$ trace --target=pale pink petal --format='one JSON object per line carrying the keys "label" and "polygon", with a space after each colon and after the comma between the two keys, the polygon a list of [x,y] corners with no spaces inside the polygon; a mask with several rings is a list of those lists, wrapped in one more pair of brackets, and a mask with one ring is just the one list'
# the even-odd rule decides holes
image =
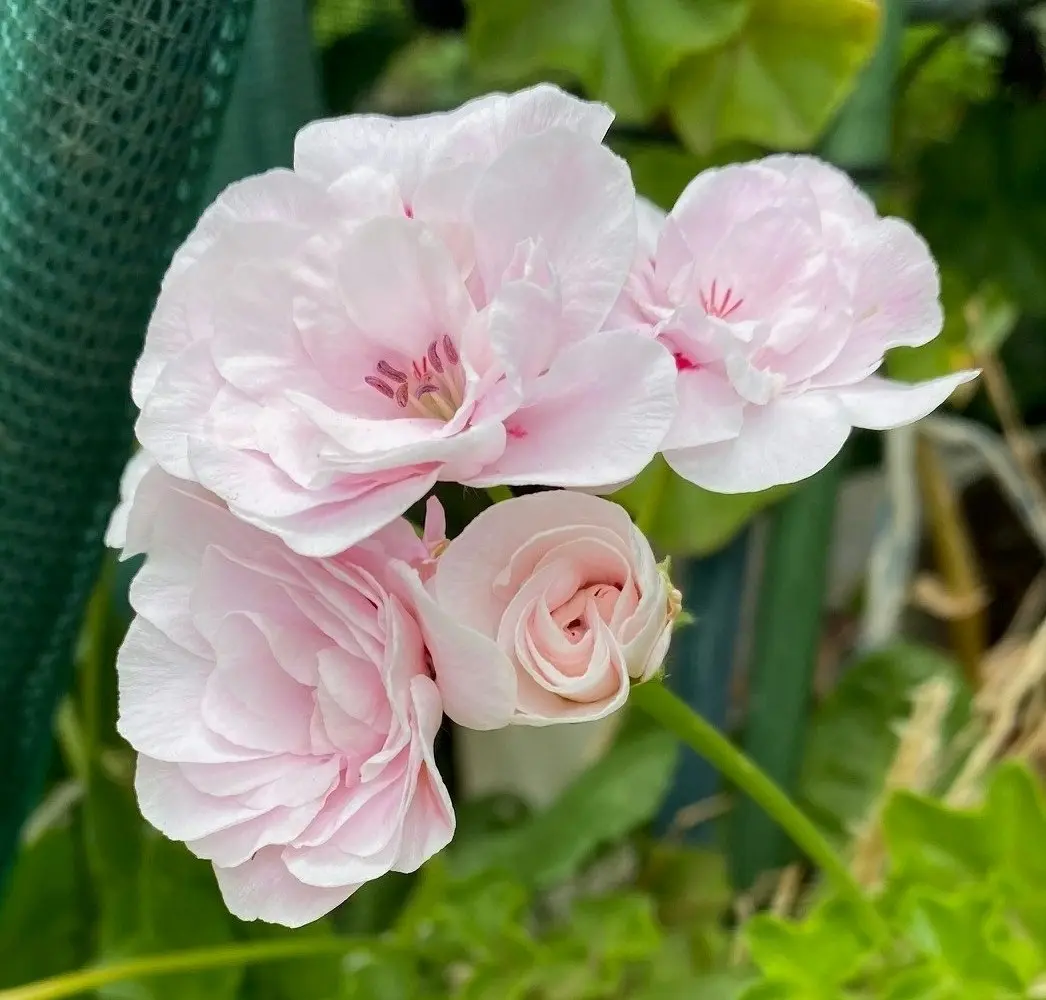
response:
{"label": "pale pink petal", "polygon": [[177,764],[159,761],[141,754],[136,763],[135,790],[143,816],[161,832],[172,839],[187,840],[199,838],[249,821],[265,814],[267,810],[245,806],[240,798],[211,796],[201,792],[186,780]]}
{"label": "pale pink petal", "polygon": [[262,633],[242,613],[227,617],[215,638],[215,666],[208,679],[200,709],[205,724],[217,734],[242,747],[270,752],[307,754],[309,746],[309,717],[313,703],[312,693],[280,666]]}
{"label": "pale pink petal", "polygon": [[536,484],[570,487],[596,487],[625,480],[639,473],[652,458],[665,437],[675,413],[676,366],[667,351],[655,342],[628,331],[613,331],[576,343],[561,353],[547,375],[538,380],[526,405],[507,421],[509,438],[504,455],[467,484],[477,486],[500,484]]}
{"label": "pale pink petal", "polygon": [[120,495],[120,502],[111,515],[106,532],[104,542],[107,547],[123,550],[127,539],[128,520],[131,508],[135,501],[135,496],[142,481],[150,471],[157,467],[155,460],[147,451],[137,450],[129,460],[121,476],[119,489]]}
{"label": "pale pink petal", "polygon": [[759,161],[762,166],[778,171],[787,177],[801,181],[812,190],[823,213],[834,215],[852,227],[853,223],[864,224],[872,222],[877,218],[874,203],[853,182],[845,172],[815,157],[805,155],[777,154],[766,157]]}
{"label": "pale pink petal", "polygon": [[743,402],[731,385],[722,375],[707,369],[694,369],[680,372],[677,383],[678,407],[673,423],[662,445],[663,449],[677,449],[723,441],[737,436],[742,428],[744,409]]}
{"label": "pale pink petal", "polygon": [[[416,614],[432,661],[436,681],[446,714],[457,724],[474,729],[497,729],[509,723],[516,701],[515,669],[493,640],[458,622],[465,609],[448,611],[437,604],[425,589],[416,573],[402,564],[393,567],[405,587],[407,598]],[[445,553],[438,565],[442,569]]]}
{"label": "pale pink petal", "polygon": [[165,279],[151,320],[145,349],[135,368],[132,384],[132,395],[138,406],[150,395],[163,368],[196,338],[191,327],[187,298],[190,286],[184,280],[185,273],[212,247],[217,239],[235,228],[275,222],[285,226],[321,224],[327,218],[327,204],[323,192],[288,170],[278,169],[233,183],[205,211],[193,231],[175,254]]}
{"label": "pale pink petal", "polygon": [[637,196],[636,203],[638,253],[647,258],[653,258],[656,252],[658,241],[667,216],[665,211],[653,202],[642,196]]}
{"label": "pale pink petal", "polygon": [[136,437],[143,447],[151,453],[164,470],[178,478],[194,479],[188,456],[188,437],[199,430],[223,383],[211,357],[209,343],[199,342],[193,344],[164,368],[151,395],[145,400],[135,426]]}
{"label": "pale pink petal", "polygon": [[463,329],[473,312],[472,305],[454,261],[435,235],[421,223],[410,219],[376,218],[360,225],[343,243],[337,261],[340,291],[348,318],[371,343],[389,351],[389,360],[395,367],[424,356],[431,343]]}
{"label": "pale pink petal", "polygon": [[476,190],[473,203],[476,261],[487,296],[491,297],[513,259],[518,245],[526,239],[541,240],[562,289],[566,325],[572,337],[581,337],[598,329],[619,295],[633,259],[636,244],[635,195],[627,165],[607,149],[582,136],[556,129],[515,142],[488,170]]}
{"label": "pale pink petal", "polygon": [[356,165],[347,164],[348,170],[329,186],[328,191],[332,200],[343,214],[340,218],[342,224],[358,222],[381,216],[404,216],[404,207],[401,190],[394,175],[366,164]]}
{"label": "pale pink petal", "polygon": [[132,622],[118,656],[120,711],[117,731],[139,752],[161,759],[190,762],[222,762],[252,759],[260,756],[258,752],[237,747],[213,733],[204,723],[199,711],[212,665],[173,643],[147,621],[139,617]]}
{"label": "pale pink petal", "polygon": [[244,863],[265,847],[284,844],[304,830],[324,805],[321,797],[308,805],[295,808],[280,806],[272,808],[263,814],[228,828],[196,838],[185,838],[186,846],[195,856],[221,866],[236,866]]}
{"label": "pale pink petal", "polygon": [[627,699],[629,691],[628,675],[619,661],[612,665],[618,681],[615,693],[612,697],[590,703],[569,701],[543,688],[527,675],[521,676],[519,684],[518,711],[513,723],[537,727],[566,723],[592,722],[604,718],[620,709]]}
{"label": "pale pink petal", "polygon": [[[446,542],[446,518],[444,509],[438,497],[434,495],[426,500],[424,527],[422,540],[430,552],[437,546]],[[401,555],[395,555],[395,557],[410,564],[412,560]]]}
{"label": "pale pink petal", "polygon": [[943,319],[939,300],[940,282],[937,269],[926,243],[908,223],[900,219],[885,218],[863,231],[856,247],[858,272],[854,292],[855,340],[873,342],[882,350],[899,345],[919,346],[933,339],[940,331]]}
{"label": "pale pink petal", "polygon": [[303,555],[316,556],[334,555],[365,539],[369,535],[388,524],[428,493],[436,481],[437,473],[433,471],[421,471],[416,475],[396,481],[374,483],[372,487],[354,498],[320,505],[300,513],[278,517],[253,517],[244,509],[238,511],[241,517],[279,535],[291,549]]}
{"label": "pale pink petal", "polygon": [[544,491],[519,497],[486,509],[473,519],[467,530],[455,539],[440,558],[433,583],[435,597],[441,606],[452,610],[455,618],[485,635],[495,635],[508,601],[495,593],[494,583],[509,567],[518,550],[534,537],[578,525],[587,531],[598,530],[625,538],[629,537],[631,523],[626,511],[618,505],[600,498],[572,491]]}
{"label": "pale pink petal", "polygon": [[849,434],[851,425],[840,404],[823,394],[812,393],[772,401],[766,405],[746,407],[743,429],[736,438],[725,442],[664,452],[666,461],[683,478],[706,489],[723,493],[755,492],[805,479],[819,471],[840,451]]}
{"label": "pale pink petal", "polygon": [[420,676],[411,681],[412,701],[420,737],[419,742],[422,753],[422,761],[414,794],[404,817],[400,851],[393,869],[404,874],[416,871],[422,864],[449,844],[453,836],[456,821],[449,793],[436,766],[432,750],[433,742],[443,720],[443,707],[441,698],[436,686],[428,677]]}
{"label": "pale pink petal", "polygon": [[215,873],[225,903],[232,914],[242,920],[261,920],[290,927],[299,927],[318,919],[344,902],[359,886],[353,885],[330,889],[321,889],[305,885],[291,875],[281,858],[281,849],[274,847],[260,850],[252,860],[235,867],[215,867]]}
{"label": "pale pink petal", "polygon": [[613,120],[613,111],[606,105],[581,100],[550,84],[540,84],[513,94],[492,94],[467,103],[456,112],[454,126],[447,140],[447,153],[455,159],[464,157],[486,163],[518,139],[543,133],[551,129],[564,129],[598,142],[603,139]]}
{"label": "pale pink petal", "polygon": [[350,170],[362,164],[394,177],[403,193],[409,196],[418,182],[431,148],[431,137],[440,115],[426,115],[402,119],[376,115],[350,115],[341,117],[314,121],[303,127],[296,136],[294,147],[294,170],[297,175],[326,186],[331,185]]}
{"label": "pale pink petal", "polygon": [[889,429],[911,423],[926,416],[949,398],[955,388],[977,377],[978,372],[967,370],[913,384],[896,382],[873,375],[855,385],[836,390],[831,393],[840,404],[844,413],[854,426],[877,430]]}

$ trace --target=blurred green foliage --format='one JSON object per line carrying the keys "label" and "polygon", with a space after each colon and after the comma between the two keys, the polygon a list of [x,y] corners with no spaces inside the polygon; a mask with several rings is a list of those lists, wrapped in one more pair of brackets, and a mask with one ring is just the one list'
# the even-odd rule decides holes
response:
{"label": "blurred green foliage", "polygon": [[879,894],[880,909],[890,922],[893,940],[874,942],[864,934],[848,905],[831,898],[822,900],[798,923],[760,914],[749,923],[746,934],[753,959],[765,978],[742,993],[745,1000],[857,997],[923,1000],[999,1000],[1040,995],[1046,975],[1046,868],[1040,852],[1030,848],[1046,834],[1046,806],[1038,779],[1020,764],[1002,764],[990,781],[984,805],[972,810],[949,809],[937,800],[905,792],[896,793],[886,805],[882,828],[890,860]]}
{"label": "blurred green foliage", "polygon": [[587,93],[610,104],[624,121],[648,121],[666,114],[685,144],[702,154],[729,141],[745,140],[776,148],[804,148],[813,144],[875,45],[878,5],[868,0],[705,0],[700,5],[681,0],[566,0],[471,0],[468,36],[478,71],[496,82],[516,84],[553,75],[582,84]]}
{"label": "blurred green foliage", "polygon": [[900,726],[910,714],[913,696],[919,687],[934,678],[944,679],[952,691],[951,706],[939,737],[947,743],[969,722],[971,696],[958,665],[949,657],[933,649],[907,643],[900,643],[869,653],[853,662],[833,690],[811,715],[805,741],[805,752],[798,790],[799,800],[805,811],[838,846],[845,846],[880,794],[886,774],[898,751]]}
{"label": "blurred green foliage", "polygon": [[[738,925],[722,858],[715,852],[648,840],[641,831],[659,801],[652,789],[670,770],[674,747],[658,733],[627,726],[617,747],[545,811],[534,815],[501,797],[467,805],[454,847],[410,879],[405,901],[388,920],[368,926],[352,920],[355,898],[331,917],[296,931],[238,923],[224,912],[208,865],[142,827],[124,782],[94,781],[83,798],[54,807],[23,848],[10,897],[0,912],[0,988],[86,963],[243,941],[328,940],[352,927],[343,952],[243,968],[239,965],[106,985],[96,995],[123,1000],[206,997],[210,1000],[406,1000],[447,997],[462,1000],[725,1000],[875,998],[1024,998],[1046,975],[1046,863],[1036,848],[1046,837],[1046,807],[1038,780],[1020,764],[1001,764],[990,781],[982,806],[956,810],[933,797],[895,791],[880,814],[888,861],[875,897],[891,931],[889,940],[871,940],[850,904],[811,886],[802,918],[759,914]],[[859,770],[864,756],[883,757],[877,740],[905,714],[887,679],[874,684],[874,669],[906,679],[951,675],[953,667],[912,646],[866,662],[847,693],[827,709],[822,741],[835,734],[835,754]],[[872,717],[866,701],[890,702],[897,711]],[[841,739],[847,721],[865,733],[858,739]]]}

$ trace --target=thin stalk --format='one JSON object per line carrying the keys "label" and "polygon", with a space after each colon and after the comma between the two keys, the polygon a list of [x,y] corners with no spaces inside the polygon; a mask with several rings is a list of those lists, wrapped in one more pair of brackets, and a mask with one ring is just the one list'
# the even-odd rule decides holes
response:
{"label": "thin stalk", "polygon": [[981,597],[983,590],[977,555],[957,496],[934,446],[924,436],[917,439],[917,469],[938,570],[950,593],[970,609],[948,619],[952,645],[971,685],[976,689],[979,684],[979,670],[988,642],[988,625],[986,611]]}
{"label": "thin stalk", "polygon": [[304,938],[261,941],[173,952],[133,959],[67,973],[21,986],[0,990],[0,1000],[56,1000],[89,992],[116,982],[227,967],[269,962],[329,953],[348,952],[360,943],[356,938]]}
{"label": "thin stalk", "polygon": [[[872,902],[855,880],[846,864],[811,821],[768,776],[717,730],[659,682],[651,682],[634,687],[631,697],[635,704],[719,770],[721,774],[762,807],[789,835],[800,849],[817,864],[839,893],[850,900],[861,915],[868,931],[875,939],[885,939],[890,930]],[[8,999],[0,992],[0,1000]]]}

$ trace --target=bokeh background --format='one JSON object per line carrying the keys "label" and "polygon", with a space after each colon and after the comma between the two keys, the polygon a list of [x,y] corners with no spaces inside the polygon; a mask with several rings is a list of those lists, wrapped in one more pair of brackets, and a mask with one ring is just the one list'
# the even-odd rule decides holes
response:
{"label": "bokeh background", "polygon": [[[322,1000],[451,997],[534,1000],[772,997],[1017,997],[1046,975],[1046,874],[1040,863],[1046,812],[1000,793],[972,820],[982,778],[1004,757],[1024,760],[1036,775],[1046,755],[1046,68],[1046,4],[1013,0],[252,0],[0,0],[0,990],[95,963],[243,941],[331,940],[330,954],[274,964],[225,966],[104,986],[96,995],[131,1000]],[[881,435],[859,431],[833,466],[803,485],[743,497],[712,495],[681,482],[660,461],[618,496],[672,564],[694,623],[677,633],[666,682],[735,741],[804,806],[868,885],[896,876],[915,896],[889,882],[910,948],[888,990],[861,971],[874,947],[812,905],[813,874],[774,824],[694,755],[628,712],[597,725],[473,735],[445,727],[437,748],[460,814],[455,845],[417,876],[389,876],[363,889],[331,917],[298,932],[241,924],[224,912],[208,866],[143,826],[132,800],[133,755],[115,733],[115,652],[127,623],[129,567],[103,555],[100,538],[132,440],[128,380],[166,261],[205,203],[230,180],[290,161],[294,132],[312,117],[366,110],[401,115],[449,108],[492,89],[513,89],[546,79],[616,108],[608,143],[630,163],[640,193],[667,207],[699,170],[780,150],[813,151],[845,169],[888,212],[913,221],[941,263],[946,328],[933,344],[890,354],[890,374],[913,380],[976,364],[984,375],[923,423]],[[454,530],[485,498],[440,488]],[[985,927],[1010,926],[1022,919],[1018,946]],[[1041,904],[1012,903],[1018,883]]]}

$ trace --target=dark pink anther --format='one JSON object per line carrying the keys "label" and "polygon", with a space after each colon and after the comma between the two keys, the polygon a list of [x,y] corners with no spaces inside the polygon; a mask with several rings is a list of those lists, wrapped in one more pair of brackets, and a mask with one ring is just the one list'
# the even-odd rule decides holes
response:
{"label": "dark pink anther", "polygon": [[366,376],[364,380],[366,384],[391,400],[396,395],[390,385],[383,380],[373,376]]}
{"label": "dark pink anther", "polygon": [[449,335],[444,335],[442,341],[445,354],[450,365],[457,365],[460,360],[459,354],[452,340]]}
{"label": "dark pink anther", "polygon": [[516,440],[520,440],[524,439],[529,435],[526,429],[517,425],[506,425],[506,432],[509,437]]}
{"label": "dark pink anther", "polygon": [[439,392],[438,387],[429,383],[425,383],[418,386],[414,392],[415,398],[420,400],[425,394]]}
{"label": "dark pink anther", "polygon": [[427,358],[433,369],[439,374],[444,374],[444,368],[443,363],[438,353],[438,343],[434,340],[430,344],[427,350]]}
{"label": "dark pink anther", "polygon": [[408,375],[404,372],[392,367],[386,360],[380,360],[375,369],[387,378],[396,383],[401,384],[406,383],[408,379]]}
{"label": "dark pink anther", "polygon": [[689,358],[684,354],[680,352],[675,352],[673,356],[678,371],[684,371],[701,369],[702,365]]}
{"label": "dark pink anther", "polygon": [[395,400],[398,406],[402,408],[406,407],[408,403],[409,391],[407,384],[406,383],[399,385],[395,392]]}

